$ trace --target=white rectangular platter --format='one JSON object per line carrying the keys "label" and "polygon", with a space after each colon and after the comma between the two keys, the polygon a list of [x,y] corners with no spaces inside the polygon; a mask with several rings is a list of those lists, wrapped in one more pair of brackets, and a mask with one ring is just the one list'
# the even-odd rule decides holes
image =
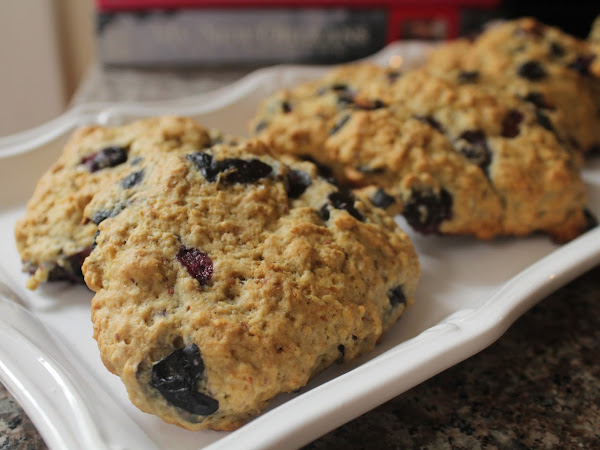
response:
{"label": "white rectangular platter", "polygon": [[[243,136],[260,99],[278,89],[324,74],[326,67],[280,66],[259,70],[228,87],[188,99],[150,104],[96,104],[79,106],[47,124],[24,133],[0,139],[0,321],[0,379],[23,406],[51,449],[81,449],[154,448],[185,449],[212,448],[274,449],[298,447],[386,401],[485,348],[499,337],[522,313],[551,292],[600,262],[600,228],[595,228],[568,244],[559,247],[544,236],[481,242],[466,238],[416,236],[399,218],[400,225],[412,236],[423,270],[415,306],[405,314],[374,352],[348,365],[336,365],[324,372],[298,393],[279,396],[266,412],[235,432],[185,431],[138,410],[129,402],[122,382],[103,367],[92,333],[90,314],[91,293],[85,287],[56,283],[31,292],[24,288],[26,277],[21,271],[13,236],[13,227],[38,179],[57,156],[70,133],[80,124],[116,124],[140,117],[171,113],[192,116],[205,125]],[[402,56],[405,68],[418,64],[427,48],[423,43],[395,44],[371,58],[381,64]],[[590,160],[584,171],[591,212],[600,217],[600,160]]]}

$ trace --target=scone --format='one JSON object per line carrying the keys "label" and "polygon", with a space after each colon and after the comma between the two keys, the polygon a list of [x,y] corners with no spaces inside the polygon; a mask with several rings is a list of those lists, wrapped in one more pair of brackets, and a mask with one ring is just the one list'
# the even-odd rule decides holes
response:
{"label": "scone", "polygon": [[154,152],[165,153],[175,150],[195,151],[211,145],[213,141],[221,139],[218,133],[210,133],[190,119],[177,117],[164,117],[140,120],[123,126],[113,127],[91,126],[78,130],[67,144],[58,160],[41,178],[28,204],[25,215],[16,223],[15,232],[17,247],[23,262],[24,270],[33,275],[28,281],[28,287],[35,289],[41,282],[59,280],[82,282],[81,265],[88,253],[97,227],[92,223],[82,224],[84,208],[98,191],[123,177],[136,167],[140,168],[146,155]]}
{"label": "scone", "polygon": [[413,302],[419,271],[417,256],[409,240],[387,213],[324,179],[312,163],[272,155],[261,142],[251,141],[239,146],[220,145],[183,155],[169,154],[150,163],[139,176],[133,167],[129,176],[137,181],[128,190],[118,183],[97,195],[86,210],[86,216],[99,222],[93,249],[83,266],[86,284],[96,293],[92,301],[94,333],[105,366],[123,380],[132,402],[144,411],[191,430],[203,429],[232,430],[262,411],[277,394],[296,390],[306,384],[310,377],[336,361],[349,360],[372,349],[381,336]]}
{"label": "scone", "polygon": [[500,89],[511,93],[531,103],[547,126],[553,127],[561,140],[574,151],[584,154],[590,151],[597,151],[600,147],[600,100],[598,85],[600,81],[600,62],[596,56],[598,52],[590,42],[573,37],[554,27],[545,25],[532,18],[521,18],[489,28],[472,42],[465,39],[442,45],[430,55],[427,67],[441,74],[459,70],[465,82],[476,83],[488,89]]}
{"label": "scone", "polygon": [[[538,231],[546,232],[559,242],[570,240],[588,229],[585,190],[574,159],[536,108],[528,102],[501,91],[495,93],[447,74],[440,75],[423,68],[403,74],[369,65],[357,65],[335,70],[323,79],[280,92],[265,100],[251,126],[256,136],[278,151],[310,158],[329,168],[338,179],[355,187],[371,187],[374,204],[387,208],[393,213],[401,212],[416,230],[424,233],[465,234],[485,239],[501,235],[523,236]],[[355,72],[361,81],[368,72],[372,81],[355,83]]]}

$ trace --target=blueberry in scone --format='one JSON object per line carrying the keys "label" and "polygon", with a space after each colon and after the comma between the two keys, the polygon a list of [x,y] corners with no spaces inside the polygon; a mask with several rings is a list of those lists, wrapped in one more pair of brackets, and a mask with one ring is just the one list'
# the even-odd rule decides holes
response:
{"label": "blueberry in scone", "polygon": [[418,260],[410,241],[390,216],[367,199],[329,182],[314,164],[285,155],[275,156],[259,141],[250,141],[238,146],[219,145],[185,154],[171,153],[146,162],[143,178],[128,190],[118,182],[95,196],[84,212],[88,218],[101,217],[93,251],[83,265],[86,284],[96,293],[91,303],[94,332],[105,366],[122,379],[135,406],[187,429],[234,429],[261,412],[278,393],[297,391],[314,375],[336,361],[349,360],[372,349],[381,336],[413,302],[419,271]]}
{"label": "blueberry in scone", "polygon": [[527,17],[496,25],[486,30],[473,41],[462,39],[441,46],[430,55],[427,67],[441,75],[450,72],[458,72],[460,77],[471,73],[469,82],[478,84],[486,89],[507,91],[533,104],[547,126],[551,123],[560,140],[574,152],[584,154],[600,147],[600,64],[598,46],[594,47],[593,32],[590,41],[580,40],[556,28]]}
{"label": "blueberry in scone", "polygon": [[[30,288],[35,289],[41,282],[59,280],[82,282],[81,265],[88,254],[96,231],[96,226],[93,222],[82,223],[84,209],[98,191],[118,180],[130,188],[142,177],[144,160],[147,154],[175,151],[195,151],[209,146],[216,140],[223,140],[217,132],[209,132],[190,119],[178,117],[163,117],[139,120],[126,125],[114,127],[90,126],[78,130],[67,144],[58,160],[41,178],[28,204],[24,217],[17,222],[15,232],[17,247],[22,259],[24,270],[32,275],[28,282]],[[98,214],[110,214],[106,210]]]}
{"label": "blueberry in scone", "polygon": [[[588,222],[585,217],[586,194],[572,152],[559,138],[551,122],[537,106],[508,92],[485,89],[457,70],[441,74],[428,68],[413,70],[391,77],[391,69],[359,64],[332,71],[322,79],[277,93],[263,102],[252,124],[263,123],[256,136],[278,151],[312,159],[329,168],[339,181],[354,187],[367,188],[374,205],[387,208],[393,214],[400,212],[416,230],[425,233],[464,234],[486,239],[501,235],[525,235],[539,231],[546,232],[558,241],[567,241],[586,231]],[[284,112],[275,107],[283,101],[289,105]]]}

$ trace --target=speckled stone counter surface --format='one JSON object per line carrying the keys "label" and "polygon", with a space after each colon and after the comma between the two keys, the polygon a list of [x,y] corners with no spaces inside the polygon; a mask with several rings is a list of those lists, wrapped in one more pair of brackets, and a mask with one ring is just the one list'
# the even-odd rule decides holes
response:
{"label": "speckled stone counter surface", "polygon": [[[600,265],[549,296],[523,315],[496,343],[474,356],[307,445],[305,449],[400,449],[409,448],[432,449],[520,449],[565,448],[600,449]],[[222,86],[241,77],[247,70],[175,72],[164,71],[152,72],[120,69],[104,70],[94,66],[77,94],[74,102],[169,99],[191,95]],[[26,415],[6,390],[0,384],[0,450],[46,449],[45,444]]]}

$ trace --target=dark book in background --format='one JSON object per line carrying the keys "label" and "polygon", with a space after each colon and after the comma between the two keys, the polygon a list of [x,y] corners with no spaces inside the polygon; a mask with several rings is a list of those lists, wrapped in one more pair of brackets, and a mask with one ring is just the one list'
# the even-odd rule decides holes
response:
{"label": "dark book in background", "polygon": [[97,44],[100,60],[109,65],[146,66],[189,66],[291,63],[338,63],[358,59],[374,53],[392,41],[413,39],[446,40],[470,33],[489,20],[499,16],[500,0],[439,0],[435,1],[397,0],[335,0],[313,1],[259,0],[174,0],[97,0]]}

